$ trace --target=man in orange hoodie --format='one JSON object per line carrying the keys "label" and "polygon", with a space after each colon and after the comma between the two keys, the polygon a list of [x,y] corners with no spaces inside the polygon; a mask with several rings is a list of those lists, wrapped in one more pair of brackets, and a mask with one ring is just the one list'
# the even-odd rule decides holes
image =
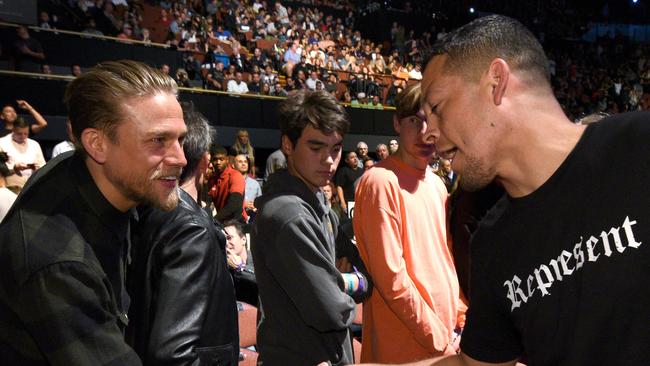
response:
{"label": "man in orange hoodie", "polygon": [[454,331],[461,325],[466,307],[460,298],[459,284],[448,243],[445,212],[447,192],[443,182],[428,168],[428,161],[435,149],[435,137],[424,120],[416,115],[419,105],[421,89],[419,84],[413,84],[396,98],[397,111],[393,119],[394,128],[400,134],[398,151],[379,163],[362,177],[355,194],[354,229],[360,253],[375,284],[375,290],[369,300],[364,302],[362,362],[399,363],[414,361],[456,352],[454,341],[457,337]]}

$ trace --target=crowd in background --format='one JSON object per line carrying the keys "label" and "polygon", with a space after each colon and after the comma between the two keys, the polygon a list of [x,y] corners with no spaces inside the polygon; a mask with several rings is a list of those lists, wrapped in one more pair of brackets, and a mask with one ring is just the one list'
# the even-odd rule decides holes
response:
{"label": "crowd in background", "polygon": [[[383,42],[366,39],[354,22],[360,17],[371,16],[383,5],[373,1],[326,1],[306,0],[289,2],[249,0],[164,0],[153,3],[160,9],[157,38],[143,25],[144,5],[138,1],[79,0],[67,3],[74,16],[52,5],[41,6],[39,26],[46,28],[57,27],[139,41],[165,43],[183,52],[182,64],[170,66],[181,86],[241,93],[248,93],[283,97],[291,90],[303,88],[324,89],[333,93],[339,101],[362,107],[382,109],[384,105],[393,105],[395,96],[412,80],[421,79],[424,59],[436,40],[446,33],[446,25],[462,19],[457,6],[425,2],[403,2],[397,11],[408,15],[433,14],[432,27],[418,33],[407,24],[392,23],[388,31],[390,39]],[[504,13],[516,16],[529,26],[544,44],[549,57],[552,83],[556,94],[571,120],[598,111],[611,113],[650,108],[650,64],[647,45],[639,45],[618,34],[600,38],[592,43],[578,41],[587,30],[589,22],[599,16],[598,9],[587,10],[570,6],[563,1],[558,0],[545,3],[504,1],[498,4]],[[273,47],[263,49],[256,47],[256,40],[274,41]],[[482,8],[496,8],[494,1],[483,1]]]}

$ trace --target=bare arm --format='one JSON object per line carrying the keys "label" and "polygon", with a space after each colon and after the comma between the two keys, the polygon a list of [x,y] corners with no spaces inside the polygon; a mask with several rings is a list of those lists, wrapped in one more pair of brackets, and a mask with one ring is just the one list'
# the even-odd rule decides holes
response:
{"label": "bare arm", "polygon": [[[401,366],[516,366],[525,366],[518,363],[514,360],[503,363],[486,363],[475,360],[461,352],[460,354],[452,356],[446,356],[429,359],[406,364]],[[363,364],[359,366],[381,366],[381,364]]]}
{"label": "bare arm", "polygon": [[347,211],[347,203],[345,200],[344,196],[343,189],[340,185],[336,187],[337,191],[337,195],[338,195],[341,207],[346,211]]}
{"label": "bare arm", "polygon": [[32,133],[36,134],[40,132],[47,126],[47,122],[37,110],[30,105],[27,101],[23,100],[17,100],[17,103],[20,108],[25,110],[30,113],[35,120],[37,124],[30,127]]}

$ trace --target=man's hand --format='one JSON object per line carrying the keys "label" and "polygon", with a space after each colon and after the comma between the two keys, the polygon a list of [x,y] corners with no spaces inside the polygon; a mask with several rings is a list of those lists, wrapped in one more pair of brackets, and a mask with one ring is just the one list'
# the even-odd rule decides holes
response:
{"label": "man's hand", "polygon": [[352,271],[352,265],[349,261],[347,257],[343,257],[336,259],[336,266],[338,270],[342,273],[348,273]]}
{"label": "man's hand", "polygon": [[33,109],[33,108],[27,101],[23,100],[18,100],[16,101],[19,108],[29,111]]}
{"label": "man's hand", "polygon": [[244,204],[245,208],[254,212],[258,211],[254,205],[254,201],[245,201]]}

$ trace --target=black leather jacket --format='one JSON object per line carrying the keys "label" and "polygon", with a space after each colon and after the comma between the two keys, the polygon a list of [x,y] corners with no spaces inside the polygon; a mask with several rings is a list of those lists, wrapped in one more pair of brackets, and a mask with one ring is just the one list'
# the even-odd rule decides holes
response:
{"label": "black leather jacket", "polygon": [[127,340],[142,359],[144,365],[237,365],[239,353],[237,311],[233,283],[228,271],[224,252],[225,236],[214,224],[211,219],[186,192],[180,190],[180,203],[171,213],[148,207],[138,207],[139,223],[133,226],[133,261],[128,276],[129,288],[132,301],[129,313],[130,322],[127,331]]}

